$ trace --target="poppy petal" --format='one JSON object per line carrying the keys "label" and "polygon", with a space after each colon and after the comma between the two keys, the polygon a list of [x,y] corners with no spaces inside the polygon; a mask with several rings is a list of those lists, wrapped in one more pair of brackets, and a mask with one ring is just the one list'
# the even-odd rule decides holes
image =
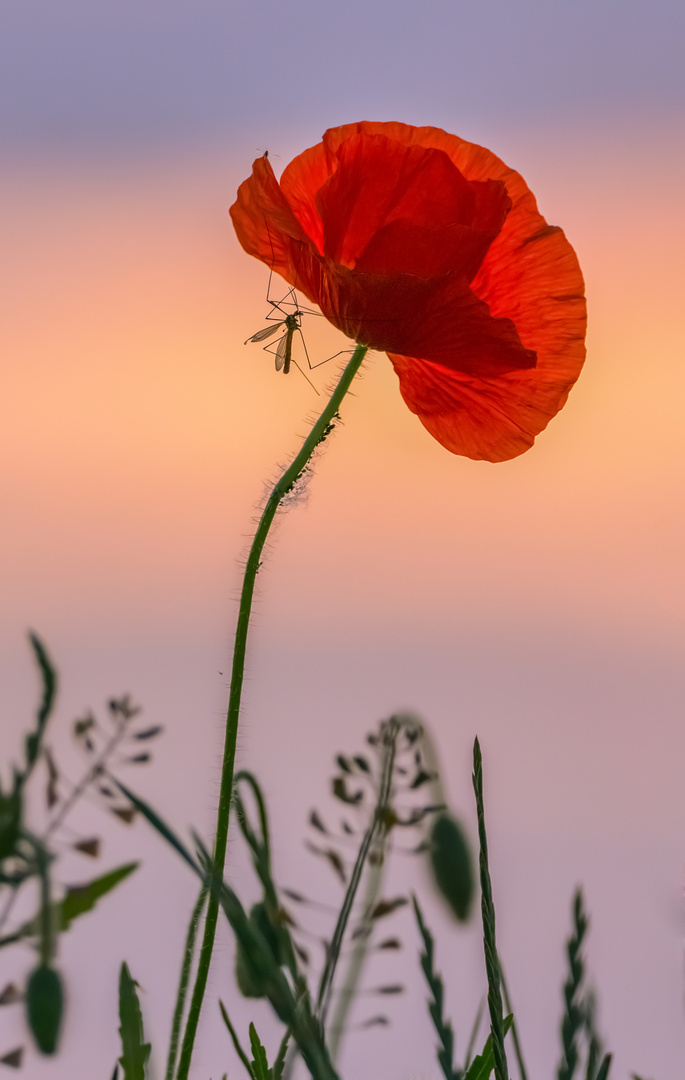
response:
{"label": "poppy petal", "polygon": [[277,182],[268,158],[262,156],[253,162],[253,174],[239,186],[236,203],[229,210],[238,239],[245,251],[259,259],[290,283],[297,272],[301,249],[309,246],[309,239],[294,215]]}

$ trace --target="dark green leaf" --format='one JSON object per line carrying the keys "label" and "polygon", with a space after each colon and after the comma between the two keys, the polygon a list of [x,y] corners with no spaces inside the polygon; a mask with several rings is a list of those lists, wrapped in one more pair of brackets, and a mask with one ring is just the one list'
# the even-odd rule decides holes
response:
{"label": "dark green leaf", "polygon": [[612,1059],[612,1055],[607,1053],[597,1074],[596,1080],[608,1080],[609,1072]]}
{"label": "dark green leaf", "polygon": [[[252,926],[262,937],[269,948],[274,960],[278,966],[282,966],[286,961],[286,944],[283,940],[283,927],[275,926],[269,916],[267,905],[263,902],[257,902],[251,909],[249,918]],[[266,996],[266,988],[263,982],[259,980],[252,969],[248,956],[238,940],[236,948],[235,973],[238,986],[244,996],[250,998],[261,998]]]}
{"label": "dark green leaf", "polygon": [[[492,1046],[492,1036],[488,1035],[482,1054],[476,1057],[465,1075],[464,1080],[488,1080],[494,1068],[495,1064],[494,1052]],[[513,1015],[511,1014],[504,1019],[503,1025],[505,1036],[508,1031],[513,1020]]]}
{"label": "dark green leaf", "polygon": [[[99,899],[114,888],[138,867],[139,863],[129,863],[115,869],[85,884],[68,888],[65,897],[52,905],[54,924],[59,933],[66,931],[74,919],[93,909]],[[40,930],[40,915],[36,915],[33,919],[23,925],[12,936],[14,940],[37,935]]]}
{"label": "dark green leaf", "polygon": [[74,919],[92,909],[100,898],[112,890],[135,870],[139,864],[135,862],[123,865],[84,885],[74,886],[68,889],[65,897],[57,906],[57,924],[61,932],[67,930]]}
{"label": "dark green leaf", "polygon": [[442,814],[434,821],[430,834],[430,859],[435,881],[442,895],[459,921],[467,921],[474,893],[474,877],[471,853],[463,831],[454,819],[446,814]]}
{"label": "dark green leaf", "polygon": [[125,1080],[145,1080],[146,1065],[150,1052],[150,1044],[144,1043],[143,1021],[136,989],[136,984],[131,976],[127,964],[123,963],[120,971],[119,988],[119,1010],[122,1051],[119,1061],[122,1066]]}
{"label": "dark green leaf", "polygon": [[64,1009],[64,995],[61,979],[58,972],[44,964],[41,964],[32,971],[27,982],[25,994],[25,1002],[28,1025],[39,1049],[44,1055],[52,1055],[56,1052]]}

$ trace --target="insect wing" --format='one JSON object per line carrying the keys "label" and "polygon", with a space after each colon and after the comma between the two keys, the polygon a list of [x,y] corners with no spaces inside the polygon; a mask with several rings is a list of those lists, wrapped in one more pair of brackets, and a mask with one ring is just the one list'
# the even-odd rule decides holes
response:
{"label": "insect wing", "polygon": [[289,327],[279,341],[275,356],[275,366],[277,371],[281,371],[287,363],[289,368],[289,362],[292,350],[292,340],[293,332]]}
{"label": "insect wing", "polygon": [[279,330],[284,324],[285,320],[282,320],[266,327],[265,327],[247,339],[244,343],[259,342],[266,340]]}

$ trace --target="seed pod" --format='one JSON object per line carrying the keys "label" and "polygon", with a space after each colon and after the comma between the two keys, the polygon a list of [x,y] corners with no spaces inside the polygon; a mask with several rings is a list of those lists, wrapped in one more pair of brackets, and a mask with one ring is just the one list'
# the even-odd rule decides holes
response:
{"label": "seed pod", "polygon": [[[239,940],[236,946],[235,970],[236,980],[241,993],[248,998],[262,998],[266,996],[266,989],[259,975],[251,964]],[[257,902],[250,911],[250,921],[263,937],[273,958],[278,966],[282,963],[280,943],[277,931],[270,920],[266,906],[263,902]]]}
{"label": "seed pod", "polygon": [[463,922],[467,920],[474,891],[474,879],[471,854],[467,841],[461,828],[454,819],[446,814],[442,814],[435,819],[430,835],[430,861],[437,886],[458,920]]}
{"label": "seed pod", "polygon": [[39,1050],[44,1054],[51,1055],[55,1053],[59,1037],[64,1006],[64,995],[61,977],[57,971],[43,964],[39,964],[29,976],[25,993],[26,1012],[28,1024]]}

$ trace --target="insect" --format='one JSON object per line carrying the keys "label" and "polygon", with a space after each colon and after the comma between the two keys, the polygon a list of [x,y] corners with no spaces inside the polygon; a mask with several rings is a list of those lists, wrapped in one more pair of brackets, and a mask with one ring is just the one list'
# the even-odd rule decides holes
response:
{"label": "insect", "polygon": [[[291,363],[295,363],[292,358],[292,347],[293,337],[296,331],[300,333],[307,358],[308,356],[301,330],[301,319],[303,312],[298,309],[291,313],[286,313],[279,305],[275,305],[277,310],[284,315],[282,319],[262,329],[247,339],[245,343],[266,341],[281,329],[285,330],[277,344],[275,354],[275,367],[277,371],[283,370],[284,375],[289,373]],[[266,351],[271,351],[271,347],[266,347]],[[273,318],[271,315],[266,318]]]}
{"label": "insect", "polygon": [[[278,332],[283,331],[274,349],[272,344],[264,346],[264,350],[274,355],[276,371],[283,371],[284,375],[290,372],[291,364],[294,365],[318,395],[319,392],[293,356],[293,342],[296,332],[300,335],[301,342],[309,369],[313,370],[349,350],[343,350],[317,364],[312,364],[309,356],[301,326],[302,315],[312,315],[322,318],[321,312],[307,307],[300,307],[294,287],[290,287],[281,299],[275,301],[271,296],[273,269],[269,275],[266,299],[272,310],[265,320],[270,324],[249,337],[243,344],[266,341]],[[266,150],[264,156],[269,155]]]}
{"label": "insect", "polygon": [[295,334],[299,333],[306,360],[310,370],[314,367],[311,363],[301,328],[301,319],[304,314],[320,315],[312,309],[299,307],[296,291],[291,287],[280,300],[272,300],[271,295],[272,274],[270,274],[266,298],[272,309],[272,313],[265,318],[271,323],[246,339],[245,344],[266,341],[281,330],[282,332],[274,350],[272,345],[265,346],[264,350],[274,355],[276,371],[283,371],[284,375],[290,372],[291,364],[295,366],[318,394],[319,392],[293,357],[293,341]]}

